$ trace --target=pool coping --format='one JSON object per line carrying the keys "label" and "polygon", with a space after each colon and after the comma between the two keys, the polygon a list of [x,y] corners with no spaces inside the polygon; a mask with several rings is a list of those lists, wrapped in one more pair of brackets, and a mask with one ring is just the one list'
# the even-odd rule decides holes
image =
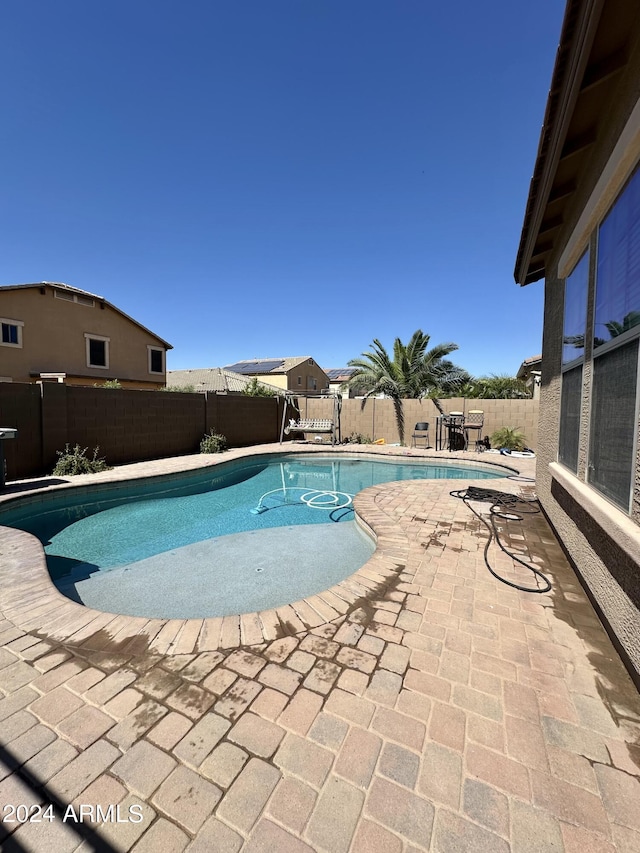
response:
{"label": "pool coping", "polygon": [[[401,573],[411,572],[407,565],[409,543],[402,531],[376,504],[377,498],[390,483],[369,487],[356,495],[354,506],[356,522],[375,540],[376,550],[369,560],[354,573],[326,590],[277,608],[228,616],[193,619],[168,619],[127,616],[94,609],[70,600],[57,590],[49,575],[42,545],[34,535],[13,528],[0,526],[0,610],[18,628],[45,639],[92,651],[115,652],[133,655],[150,652],[173,655],[257,645],[290,635],[296,635],[344,618],[353,611],[383,596]],[[66,481],[37,485],[42,479],[13,484],[0,497],[0,503],[29,501],[53,492],[90,485],[96,487],[205,469],[228,461],[262,455],[310,454],[355,455],[374,458],[394,456],[424,460],[451,461],[503,468],[506,476],[522,473],[531,463],[515,468],[481,454],[462,452],[452,455],[447,452],[392,446],[349,445],[335,446],[288,442],[236,449],[213,455],[200,454],[122,466],[97,474],[72,476]]]}

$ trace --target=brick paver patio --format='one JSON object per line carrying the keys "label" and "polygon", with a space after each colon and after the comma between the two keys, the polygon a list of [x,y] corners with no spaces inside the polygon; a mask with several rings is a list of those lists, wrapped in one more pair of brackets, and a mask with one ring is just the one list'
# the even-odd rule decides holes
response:
{"label": "brick paver patio", "polygon": [[[40,575],[39,550],[5,527],[0,530],[0,844],[5,851],[235,852],[437,853],[599,853],[640,851],[640,697],[542,514],[498,522],[505,546],[531,561],[553,581],[549,594],[523,593],[496,580],[484,566],[487,529],[451,491],[470,482],[439,480],[385,484],[359,494],[355,510],[378,537],[376,554],[354,579],[281,611],[226,620],[147,620],[101,614],[79,619],[77,604],[61,605]],[[203,464],[201,458],[127,466],[103,478],[124,477]],[[489,551],[492,568],[512,580],[531,585],[533,577],[493,545]],[[475,484],[532,497],[530,481],[498,479]],[[511,460],[524,475],[534,472],[532,460]],[[467,455],[474,461],[504,462],[501,457]],[[489,504],[473,504],[485,515]]]}

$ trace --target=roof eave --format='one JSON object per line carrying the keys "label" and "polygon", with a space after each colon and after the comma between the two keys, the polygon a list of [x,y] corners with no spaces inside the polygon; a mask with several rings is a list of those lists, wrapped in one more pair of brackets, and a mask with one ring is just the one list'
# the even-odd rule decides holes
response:
{"label": "roof eave", "polygon": [[536,242],[570,122],[579,93],[580,87],[603,6],[605,0],[568,0],[563,21],[558,49],[537,152],[533,175],[531,181],[514,273],[515,282],[523,287],[545,277],[549,251],[532,267]]}
{"label": "roof eave", "polygon": [[42,281],[34,283],[4,285],[0,286],[0,291],[5,290],[13,290],[22,289],[39,288],[48,286],[54,289],[60,289],[90,297],[109,307],[116,312],[153,337],[168,350],[173,349],[172,345],[160,337],[152,331],[101,296],[97,294],[59,282]]}

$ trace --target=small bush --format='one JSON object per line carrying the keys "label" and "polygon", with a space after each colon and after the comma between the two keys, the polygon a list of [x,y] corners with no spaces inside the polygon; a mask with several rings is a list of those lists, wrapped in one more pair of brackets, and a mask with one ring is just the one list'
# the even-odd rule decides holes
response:
{"label": "small bush", "polygon": [[102,383],[98,383],[94,384],[94,387],[99,388],[116,389],[120,389],[123,387],[117,378],[112,380],[107,380]]}
{"label": "small bush", "polygon": [[346,443],[363,444],[368,444],[372,443],[371,437],[357,432],[352,432],[350,436],[346,439]]}
{"label": "small bush", "polygon": [[159,391],[164,392],[187,393],[195,393],[195,386],[192,384],[187,384],[183,385],[164,386],[158,389]]}
{"label": "small bush", "polygon": [[241,393],[246,396],[261,397],[277,397],[279,396],[278,392],[272,390],[266,387],[261,383],[259,383],[257,377],[253,377],[247,384]]}
{"label": "small bush", "polygon": [[519,428],[507,427],[502,427],[492,433],[490,440],[492,448],[501,449],[506,449],[516,451],[522,451],[526,446],[526,438]]}
{"label": "small bush", "polygon": [[67,443],[63,451],[57,451],[57,455],[60,457],[53,470],[53,474],[57,476],[71,475],[97,472],[110,469],[105,460],[98,457],[99,447],[94,448],[93,457],[89,458],[86,456],[87,448],[81,449],[77,443],[72,450]]}
{"label": "small bush", "polygon": [[225,435],[217,434],[212,429],[210,433],[204,436],[200,443],[200,453],[220,453],[227,449],[227,441]]}

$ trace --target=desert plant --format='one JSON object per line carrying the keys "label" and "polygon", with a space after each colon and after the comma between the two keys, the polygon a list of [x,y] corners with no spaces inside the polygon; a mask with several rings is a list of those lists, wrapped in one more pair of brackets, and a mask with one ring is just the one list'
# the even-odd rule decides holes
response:
{"label": "desert plant", "polygon": [[122,385],[117,378],[112,380],[106,380],[102,383],[97,383],[93,386],[97,388],[116,389],[121,389]]}
{"label": "desert plant", "polygon": [[93,458],[88,458],[86,455],[88,448],[81,449],[78,443],[71,449],[68,443],[63,451],[56,451],[59,458],[53,470],[53,474],[57,476],[73,475],[77,474],[92,473],[110,469],[104,458],[98,458],[99,447],[94,447]]}
{"label": "desert plant", "polygon": [[347,438],[345,443],[362,444],[371,444],[372,440],[370,436],[360,433],[356,432],[352,432],[348,438]]}
{"label": "desert plant", "polygon": [[247,396],[262,397],[275,397],[279,396],[277,392],[270,389],[258,381],[257,377],[253,377],[247,384],[241,393]]}
{"label": "desert plant", "polygon": [[227,449],[227,441],[225,436],[220,434],[216,434],[212,428],[209,434],[205,434],[200,443],[200,453],[220,453]]}
{"label": "desert plant", "polygon": [[526,438],[519,428],[515,427],[502,427],[492,433],[490,440],[493,448],[520,451],[526,447]]}
{"label": "desert plant", "polygon": [[459,391],[459,396],[474,399],[526,399],[532,397],[532,391],[523,380],[505,375],[491,374],[493,375],[470,378]]}
{"label": "desert plant", "polygon": [[195,393],[195,386],[192,384],[187,384],[183,385],[164,386],[158,389],[159,391],[166,392],[193,393]]}
{"label": "desert plant", "polygon": [[459,347],[454,343],[439,344],[427,350],[431,337],[418,328],[406,345],[396,337],[392,358],[377,338],[372,341],[372,352],[364,352],[359,358],[352,359],[347,363],[355,369],[349,381],[349,387],[358,394],[364,393],[365,399],[381,393],[393,400],[400,441],[404,445],[404,414],[402,400],[408,398],[415,399],[436,394],[442,386],[451,390],[469,375],[445,358]]}

